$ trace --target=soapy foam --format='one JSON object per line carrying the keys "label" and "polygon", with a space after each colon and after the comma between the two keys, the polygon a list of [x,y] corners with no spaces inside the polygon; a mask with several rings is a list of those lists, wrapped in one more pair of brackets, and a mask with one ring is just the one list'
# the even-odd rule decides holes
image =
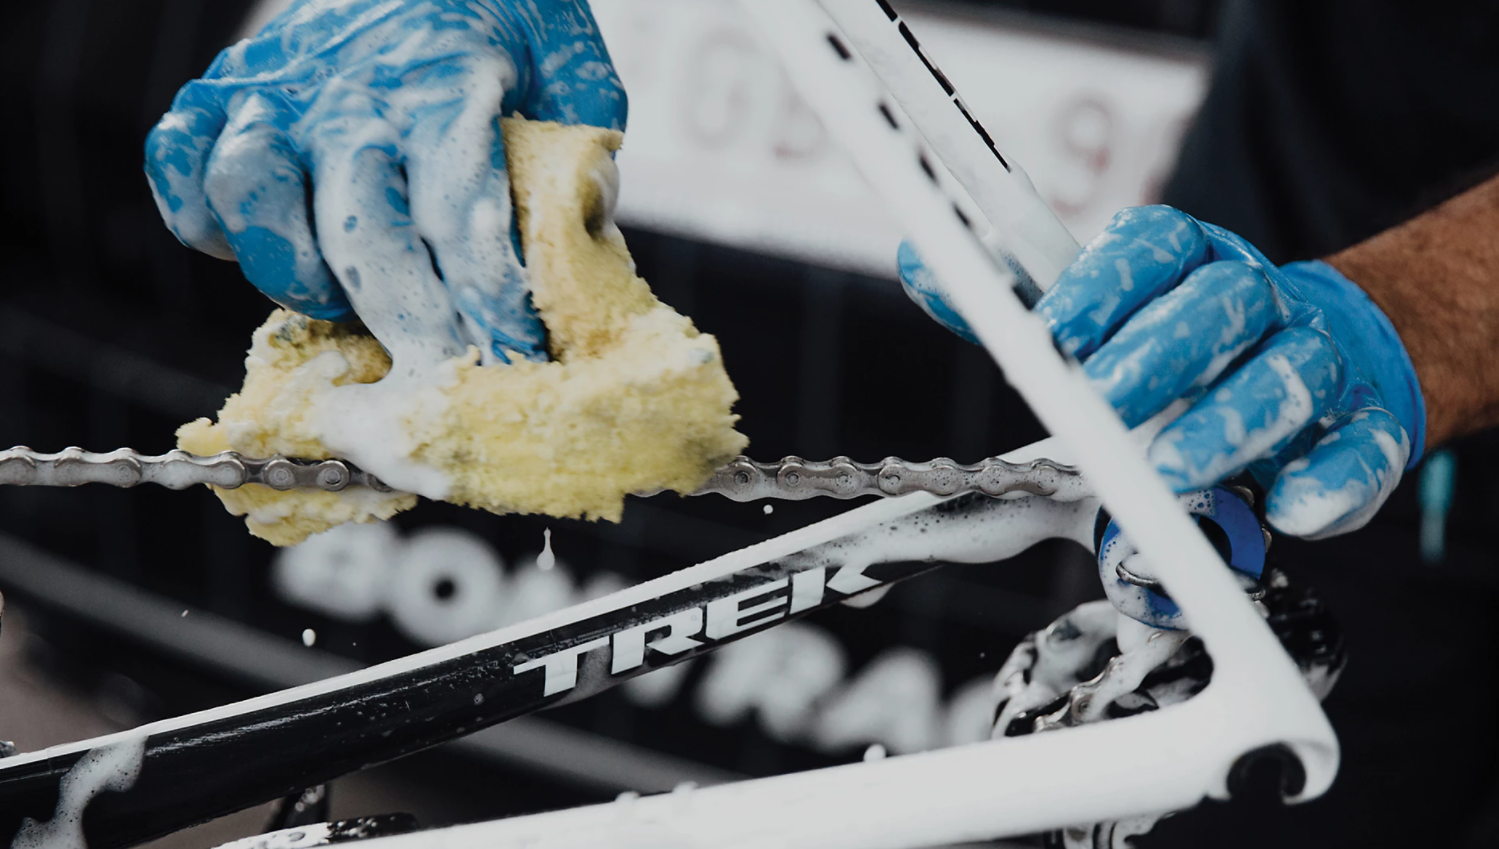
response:
{"label": "soapy foam", "polygon": [[1106,599],[1081,605],[1059,619],[1042,631],[1027,637],[1011,654],[995,677],[995,689],[998,700],[1004,704],[994,722],[994,737],[1003,737],[1005,730],[1020,714],[1048,703],[1080,682],[1076,672],[1092,660],[1101,646],[1115,634],[1119,616]]}
{"label": "soapy foam", "polygon": [[1184,631],[1156,631],[1146,637],[1143,643],[1121,653],[1109,661],[1107,675],[1079,685],[1092,697],[1081,701],[1083,705],[1076,718],[1083,722],[1094,722],[1105,718],[1108,707],[1140,686],[1147,675],[1169,660],[1190,636]]}
{"label": "soapy foam", "polygon": [[145,733],[134,733],[108,745],[93,749],[77,761],[61,779],[58,804],[51,819],[40,823],[27,818],[11,843],[11,849],[87,849],[83,828],[83,814],[88,804],[103,791],[126,791],[135,784],[143,764],[147,739]]}
{"label": "soapy foam", "polygon": [[415,435],[433,426],[447,410],[448,400],[443,390],[456,384],[455,362],[444,361],[415,367],[408,373],[395,372],[375,384],[327,385],[325,391],[317,394],[311,415],[316,437],[334,454],[347,459],[364,469],[374,471],[390,487],[440,501],[448,496],[453,484],[446,471],[414,458],[420,445]]}
{"label": "soapy foam", "polygon": [[[319,512],[335,525],[350,522],[364,522],[387,519],[396,512],[407,509],[415,503],[414,496],[404,493],[385,493],[366,488],[350,488],[338,493],[319,493],[314,495],[337,496],[326,499],[327,503],[321,506]],[[296,500],[269,498],[263,501],[252,500],[244,502],[243,514],[252,530],[258,527],[270,529],[297,516],[307,508]]]}
{"label": "soapy foam", "polygon": [[[924,513],[841,539],[820,550],[816,556],[841,565],[861,567],[879,563],[906,561],[969,563],[995,562],[1012,557],[1044,539],[1070,539],[1089,547],[1099,503],[1090,497],[1074,502],[1061,502],[1037,495],[1010,499],[975,498],[961,509]],[[842,591],[858,591],[862,587],[852,586]]]}
{"label": "soapy foam", "polygon": [[556,558],[552,548],[552,535],[549,527],[544,530],[544,543],[543,548],[536,558],[535,563],[536,567],[542,571],[549,571],[556,567]]}

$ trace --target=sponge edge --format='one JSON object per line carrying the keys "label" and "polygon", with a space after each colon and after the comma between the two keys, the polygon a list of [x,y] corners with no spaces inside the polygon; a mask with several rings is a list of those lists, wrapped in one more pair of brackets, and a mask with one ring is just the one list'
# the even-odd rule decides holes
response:
{"label": "sponge edge", "polygon": [[[501,513],[518,512],[619,521],[627,493],[665,489],[690,492],[748,444],[731,409],[737,399],[715,340],[655,298],[635,269],[611,214],[617,177],[610,153],[621,145],[619,132],[507,118],[502,123],[533,300],[548,329],[553,362],[480,367],[477,350],[444,364],[431,381],[412,391],[381,395],[400,431],[392,478],[416,468],[443,481],[444,500]],[[361,327],[330,324],[278,309],[253,336],[244,388],[226,402],[215,424],[203,418],[179,429],[179,448],[201,454],[232,450],[253,456],[285,455],[319,460],[334,455],[340,411],[364,385],[380,382],[392,367],[383,347]],[[364,490],[280,492],[256,485],[215,491],[233,514],[246,516],[250,532],[277,545],[291,545],[339,523],[381,521],[416,504],[415,495]],[[381,462],[364,461],[366,469],[382,476]]]}

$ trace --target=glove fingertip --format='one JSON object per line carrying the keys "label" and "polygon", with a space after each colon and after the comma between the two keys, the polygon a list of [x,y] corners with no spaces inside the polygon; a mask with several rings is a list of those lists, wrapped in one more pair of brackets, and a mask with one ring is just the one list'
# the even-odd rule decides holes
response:
{"label": "glove fingertip", "polygon": [[1380,408],[1370,408],[1345,417],[1324,435],[1306,456],[1285,465],[1266,497],[1266,518],[1278,531],[1313,541],[1350,532],[1365,526],[1381,508],[1400,481],[1409,450],[1409,441],[1392,415]]}
{"label": "glove fingertip", "polygon": [[1309,540],[1319,540],[1355,530],[1367,524],[1375,511],[1366,503],[1343,492],[1331,492],[1303,481],[1287,482],[1283,478],[1278,480],[1266,500],[1266,521],[1276,530],[1286,535]]}
{"label": "glove fingertip", "polygon": [[340,323],[355,321],[358,317],[342,286],[328,273],[310,281],[266,276],[266,263],[247,262],[241,258],[241,266],[248,280],[264,295],[281,306],[314,319]]}
{"label": "glove fingertip", "polygon": [[341,305],[331,303],[323,306],[309,308],[303,313],[313,319],[337,323],[351,323],[359,318],[352,308],[346,301]]}
{"label": "glove fingertip", "polygon": [[902,240],[897,250],[897,259],[902,281],[907,282],[908,275],[912,274],[926,267],[914,245],[908,240]]}
{"label": "glove fingertip", "polygon": [[233,253],[217,221],[209,209],[203,189],[204,164],[222,125],[208,121],[209,127],[193,126],[205,122],[201,114],[196,122],[192,116],[169,111],[148,134],[144,146],[144,171],[155,202],[164,222],[182,244],[221,259],[234,259]]}
{"label": "glove fingertip", "polygon": [[942,294],[941,287],[914,247],[907,241],[902,241],[897,252],[898,276],[901,283],[908,296],[919,303],[925,298],[933,294]]}
{"label": "glove fingertip", "polygon": [[1266,496],[1266,521],[1279,532],[1302,539],[1315,539],[1328,534],[1353,512],[1358,509],[1358,505],[1340,494],[1330,494],[1321,483],[1315,469],[1308,471],[1311,464],[1307,458],[1301,458],[1287,465],[1277,477]]}
{"label": "glove fingertip", "polygon": [[916,250],[909,242],[903,240],[897,253],[900,279],[902,286],[908,297],[920,307],[930,318],[968,342],[978,344],[978,340],[967,322],[950,303],[946,292],[933,272],[924,264]]}

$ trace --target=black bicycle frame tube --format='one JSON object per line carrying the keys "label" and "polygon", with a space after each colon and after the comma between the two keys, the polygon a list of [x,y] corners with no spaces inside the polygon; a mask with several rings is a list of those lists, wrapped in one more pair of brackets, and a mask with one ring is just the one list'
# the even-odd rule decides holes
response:
{"label": "black bicycle frame tube", "polygon": [[[8,844],[29,824],[59,816],[63,782],[81,759],[108,746],[144,747],[133,782],[125,780],[81,805],[83,832],[91,849],[125,847],[437,745],[509,719],[594,694],[656,668],[681,662],[775,625],[933,569],[938,563],[909,561],[874,563],[888,552],[864,539],[861,551],[880,550],[849,557],[845,542],[857,536],[978,517],[1001,502],[970,494],[836,536],[817,538],[816,530],[842,517],[550,616],[338,678],[94,740],[0,761],[0,841]],[[697,583],[688,582],[735,556],[745,561]]]}

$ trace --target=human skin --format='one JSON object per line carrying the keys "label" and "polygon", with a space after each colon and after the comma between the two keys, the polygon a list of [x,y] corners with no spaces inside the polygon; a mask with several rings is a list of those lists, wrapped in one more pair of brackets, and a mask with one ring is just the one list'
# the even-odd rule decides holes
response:
{"label": "human skin", "polygon": [[1499,424],[1499,177],[1495,177],[1425,213],[1324,260],[1359,285],[1384,312],[1399,333],[1417,373],[1426,405],[1428,447]]}

